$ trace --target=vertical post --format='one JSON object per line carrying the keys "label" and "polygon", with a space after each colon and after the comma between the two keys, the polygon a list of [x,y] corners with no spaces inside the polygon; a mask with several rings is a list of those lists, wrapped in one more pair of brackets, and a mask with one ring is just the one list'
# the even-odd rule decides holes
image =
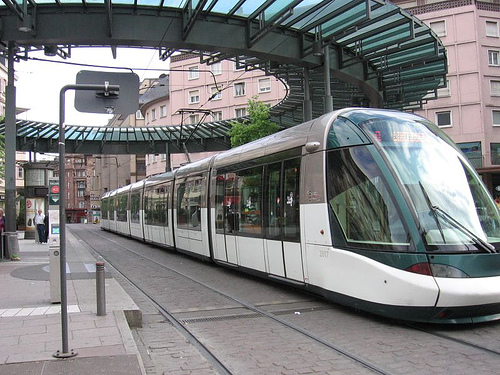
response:
{"label": "vertical post", "polygon": [[8,259],[12,254],[13,249],[8,248],[9,241],[7,241],[9,237],[8,234],[14,234],[12,241],[17,241],[16,226],[16,209],[15,200],[16,196],[15,177],[16,140],[17,133],[16,126],[16,92],[14,70],[14,64],[15,46],[13,42],[9,42],[8,49],[8,83],[6,89],[6,106],[5,129],[5,216],[6,220],[5,227],[6,236],[6,250],[5,255]]}
{"label": "vertical post", "polygon": [[65,169],[65,131],[64,127],[65,115],[65,93],[69,90],[92,90],[119,91],[119,85],[109,85],[77,84],[75,85],[67,85],[62,88],[60,92],[59,140],[59,189],[60,193],[59,208],[59,216],[60,254],[61,307],[62,352],[58,351],[52,355],[57,358],[69,358],[77,355],[75,351],[68,352],[68,340],[67,289],[66,285],[67,281],[66,268],[66,214],[65,210],[66,194]]}
{"label": "vertical post", "polygon": [[72,349],[71,354],[68,350],[68,323],[67,300],[67,295],[66,254],[66,214],[65,210],[66,194],[65,169],[65,130],[64,126],[65,118],[65,94],[69,87],[65,85],[60,92],[60,108],[59,123],[59,186],[60,195],[59,206],[59,216],[60,260],[61,314],[62,348],[62,352],[58,351],[52,356],[59,358],[68,358],[78,355]]}
{"label": "vertical post", "polygon": [[165,172],[167,172],[171,171],[170,154],[169,147],[169,143],[167,140],[166,145],[166,150],[165,148],[166,156],[166,161]]}
{"label": "vertical post", "polygon": [[308,121],[312,120],[312,104],[310,92],[310,85],[309,72],[308,68],[304,68],[304,94],[303,111],[303,115],[304,121]]}
{"label": "vertical post", "polygon": [[105,288],[105,267],[104,269],[105,263],[103,262],[96,262],[96,289],[97,311],[97,316],[106,316],[106,309]]}
{"label": "vertical post", "polygon": [[325,113],[333,112],[333,99],[331,93],[331,81],[330,62],[330,58],[329,47],[327,44],[324,48],[324,55],[323,53],[324,61],[324,85],[325,89],[324,106]]}

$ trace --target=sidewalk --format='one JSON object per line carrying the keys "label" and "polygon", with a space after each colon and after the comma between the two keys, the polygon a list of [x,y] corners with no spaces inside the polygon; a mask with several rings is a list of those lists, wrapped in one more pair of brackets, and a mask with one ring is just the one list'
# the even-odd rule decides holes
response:
{"label": "sidewalk", "polygon": [[106,316],[97,316],[95,274],[95,259],[87,249],[67,230],[67,285],[68,307],[68,348],[78,353],[75,357],[68,359],[56,359],[52,355],[62,347],[60,304],[51,304],[49,275],[49,244],[37,244],[33,239],[23,239],[24,233],[19,234],[19,250],[21,261],[0,261],[0,371],[2,375],[92,374],[106,374],[135,375],[146,374],[125,316],[135,324],[140,324],[140,310],[115,280],[107,275],[106,282]]}

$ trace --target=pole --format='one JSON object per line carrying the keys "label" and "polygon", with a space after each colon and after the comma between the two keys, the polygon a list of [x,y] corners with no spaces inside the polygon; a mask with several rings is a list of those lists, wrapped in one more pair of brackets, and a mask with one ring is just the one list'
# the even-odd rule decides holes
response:
{"label": "pole", "polygon": [[324,106],[325,113],[333,112],[333,98],[331,94],[331,85],[330,58],[329,47],[327,44],[324,48],[324,55],[323,53],[324,61],[324,83],[325,87]]}
{"label": "pole", "polygon": [[62,342],[62,352],[58,351],[52,355],[57,358],[69,358],[77,355],[75,351],[68,352],[68,337],[67,294],[66,255],[66,217],[65,206],[66,198],[65,165],[65,131],[64,127],[65,115],[65,93],[69,90],[119,91],[119,85],[101,85],[81,84],[65,85],[60,92],[60,105],[59,128],[59,178],[60,198],[59,203],[60,237],[60,269],[61,291],[61,320]]}
{"label": "pole", "polygon": [[106,316],[106,309],[105,286],[105,262],[96,262],[95,267],[96,265],[96,289],[97,311],[97,316]]}
{"label": "pole", "polygon": [[[8,259],[16,249],[9,249],[7,245],[16,241],[17,246],[16,219],[16,208],[15,201],[16,197],[15,174],[16,142],[16,137],[17,133],[16,126],[16,92],[14,70],[14,64],[15,46],[13,42],[9,42],[8,49],[8,81],[6,89],[6,106],[5,129],[5,214],[6,250],[5,255]],[[12,237],[12,241],[7,240]]]}
{"label": "pole", "polygon": [[304,94],[303,109],[303,113],[304,121],[308,121],[312,120],[312,104],[310,92],[310,81],[309,72],[308,68],[304,68],[304,76],[303,74],[304,82]]}

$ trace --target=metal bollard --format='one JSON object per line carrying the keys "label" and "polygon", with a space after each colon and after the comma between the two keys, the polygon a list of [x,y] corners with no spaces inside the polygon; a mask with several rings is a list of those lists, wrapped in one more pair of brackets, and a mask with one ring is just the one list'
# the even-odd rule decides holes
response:
{"label": "metal bollard", "polygon": [[97,316],[105,316],[106,314],[105,288],[105,273],[104,268],[105,262],[96,262],[96,286],[97,308]]}

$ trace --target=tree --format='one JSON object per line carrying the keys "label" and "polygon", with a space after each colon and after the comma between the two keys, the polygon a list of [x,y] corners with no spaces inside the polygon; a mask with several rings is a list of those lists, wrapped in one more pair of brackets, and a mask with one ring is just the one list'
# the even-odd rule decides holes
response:
{"label": "tree", "polygon": [[231,138],[231,146],[234,147],[245,144],[254,140],[256,140],[281,130],[279,125],[269,120],[269,107],[261,101],[258,101],[256,96],[255,96],[248,100],[248,104],[249,120],[237,121],[230,122],[232,127],[228,133]]}

